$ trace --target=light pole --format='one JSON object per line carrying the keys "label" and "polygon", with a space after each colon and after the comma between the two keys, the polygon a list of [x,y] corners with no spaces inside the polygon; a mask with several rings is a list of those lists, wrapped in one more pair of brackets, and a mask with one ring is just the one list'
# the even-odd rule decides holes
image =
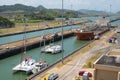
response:
{"label": "light pole", "polygon": [[63,50],[63,16],[64,12],[63,7],[63,0],[62,1],[62,27],[61,25],[62,29],[62,64],[63,62],[63,57],[64,59]]}
{"label": "light pole", "polygon": [[26,18],[23,19],[24,25],[24,53],[26,53],[26,29],[27,25],[26,22]]}
{"label": "light pole", "polygon": [[26,25],[27,27],[26,23],[26,19],[24,18],[22,19],[23,23],[23,28],[24,26],[23,30],[23,34],[24,32],[23,37],[23,51],[21,55],[20,64],[23,60],[23,55],[26,54]]}

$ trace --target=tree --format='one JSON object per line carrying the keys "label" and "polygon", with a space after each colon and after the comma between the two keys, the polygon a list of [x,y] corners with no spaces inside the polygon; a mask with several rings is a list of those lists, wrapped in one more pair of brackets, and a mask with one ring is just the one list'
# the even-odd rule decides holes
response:
{"label": "tree", "polygon": [[1,17],[0,18],[0,27],[5,28],[10,27],[14,27],[16,25],[14,23],[5,18]]}

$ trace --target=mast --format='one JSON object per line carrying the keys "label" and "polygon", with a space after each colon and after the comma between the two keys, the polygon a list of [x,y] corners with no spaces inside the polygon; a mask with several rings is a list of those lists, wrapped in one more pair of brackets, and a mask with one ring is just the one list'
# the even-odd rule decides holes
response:
{"label": "mast", "polygon": [[27,25],[25,21],[27,20],[24,18],[24,55],[26,52],[26,29]]}
{"label": "mast", "polygon": [[46,44],[45,43],[46,38],[45,31],[45,30],[47,27],[47,22],[44,21],[45,27],[43,31],[43,35],[44,43],[44,49]]}
{"label": "mast", "polygon": [[64,12],[63,7],[63,0],[62,1],[62,27],[61,25],[62,29],[62,64],[63,62],[63,56],[64,58],[63,51],[63,16]]}
{"label": "mast", "polygon": [[24,18],[22,19],[23,23],[24,27],[23,25],[24,28],[23,33],[24,31],[23,38],[23,51],[22,51],[20,63],[23,61],[23,56],[26,52],[26,26],[27,26],[25,22],[26,19]]}

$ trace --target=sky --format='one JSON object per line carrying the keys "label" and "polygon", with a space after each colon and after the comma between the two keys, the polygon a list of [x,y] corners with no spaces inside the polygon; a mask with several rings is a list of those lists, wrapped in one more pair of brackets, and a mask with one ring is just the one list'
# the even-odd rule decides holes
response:
{"label": "sky", "polygon": [[[83,9],[96,10],[103,11],[112,12],[116,12],[120,11],[119,4],[120,6],[120,0],[63,0],[64,9],[69,9],[76,10]],[[45,8],[52,9],[57,9],[55,8],[59,9],[57,8],[61,9],[62,0],[1,0],[0,3],[0,5],[8,5],[19,4],[23,4],[36,7],[40,5],[44,6]]]}

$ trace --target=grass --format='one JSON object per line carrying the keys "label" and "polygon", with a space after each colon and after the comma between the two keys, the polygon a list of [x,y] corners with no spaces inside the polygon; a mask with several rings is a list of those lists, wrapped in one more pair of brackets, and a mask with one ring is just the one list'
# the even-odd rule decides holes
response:
{"label": "grass", "polygon": [[[34,23],[43,22],[43,20],[27,20],[26,23]],[[23,21],[16,21],[16,23],[23,23]]]}

